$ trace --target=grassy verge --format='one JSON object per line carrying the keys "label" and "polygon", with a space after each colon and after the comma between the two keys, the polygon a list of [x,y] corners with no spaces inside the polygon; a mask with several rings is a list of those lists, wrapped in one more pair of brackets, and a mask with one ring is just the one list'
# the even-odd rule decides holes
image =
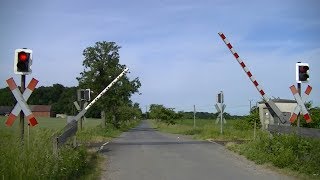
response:
{"label": "grassy verge", "polygon": [[320,179],[320,139],[305,138],[294,135],[272,135],[265,131],[257,130],[255,140],[253,137],[253,129],[244,122],[240,120],[227,120],[227,124],[224,125],[222,136],[220,133],[220,125],[213,123],[212,120],[196,120],[196,128],[193,128],[193,120],[178,120],[176,125],[169,125],[153,120],[151,120],[153,127],[158,129],[164,132],[180,134],[191,135],[195,138],[202,139],[212,139],[218,141],[229,141],[246,140],[245,143],[238,144],[234,143],[228,143],[226,147],[229,149],[242,155],[258,164],[264,164],[275,168],[282,173],[290,175],[300,179]]}
{"label": "grassy verge", "polygon": [[189,119],[185,119],[181,120],[178,120],[175,125],[168,125],[164,123],[153,120],[151,120],[153,127],[158,129],[164,132],[172,133],[176,134],[193,135],[194,138],[199,139],[211,139],[224,141],[239,140],[248,140],[253,139],[254,132],[252,128],[245,128],[238,126],[238,122],[235,120],[231,120],[227,121],[227,123],[223,125],[223,134],[220,133],[220,124],[215,124],[215,120],[211,120],[197,119],[196,122],[196,128],[193,128],[193,120]]}
{"label": "grassy verge", "polygon": [[[266,132],[261,132],[257,137],[257,139],[244,144],[234,144],[228,147],[229,149],[239,153],[240,154],[257,163],[258,164],[270,164],[276,167],[283,169],[287,172],[301,178],[306,179],[320,179],[320,139],[305,138],[297,136],[293,134],[289,135],[271,135]],[[300,174],[293,173],[291,172],[297,172]]]}
{"label": "grassy verge", "polygon": [[13,127],[5,127],[4,124],[6,117],[0,117],[0,160],[0,178],[3,179],[98,179],[100,173],[99,168],[99,164],[102,160],[100,156],[95,152],[89,151],[86,145],[93,141],[97,142],[101,140],[109,139],[118,135],[124,130],[136,125],[138,121],[131,121],[123,124],[119,130],[112,127],[102,128],[99,126],[100,120],[88,119],[84,123],[84,129],[76,135],[82,145],[76,148],[69,146],[65,146],[60,149],[58,158],[53,155],[52,140],[52,135],[64,126],[66,122],[62,119],[50,118],[38,118],[39,126],[30,129],[30,136],[27,135],[28,129],[25,130],[25,140],[23,144],[21,143],[18,125],[18,120]]}

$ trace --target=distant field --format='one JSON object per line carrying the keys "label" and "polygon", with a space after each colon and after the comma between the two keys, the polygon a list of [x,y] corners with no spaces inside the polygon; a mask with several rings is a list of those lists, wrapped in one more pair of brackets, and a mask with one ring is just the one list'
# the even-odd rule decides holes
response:
{"label": "distant field", "polygon": [[[66,124],[66,119],[62,118],[53,118],[41,117],[37,117],[38,125],[34,127],[32,127],[32,129],[47,128],[57,130],[62,129]],[[0,129],[7,128],[19,129],[19,122],[20,120],[18,116],[12,127],[7,127],[5,124],[7,117],[3,116],[0,116]],[[94,127],[100,124],[101,120],[100,119],[96,119],[86,118],[86,119],[83,124],[84,129]],[[27,122],[25,122],[25,127],[27,127]]]}

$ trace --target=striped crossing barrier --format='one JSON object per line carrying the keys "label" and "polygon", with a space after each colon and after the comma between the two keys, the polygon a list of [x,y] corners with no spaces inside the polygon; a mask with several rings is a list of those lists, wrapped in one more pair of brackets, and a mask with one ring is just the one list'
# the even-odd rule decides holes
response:
{"label": "striped crossing barrier", "polygon": [[240,57],[226,37],[222,32],[218,32],[219,35],[231,52],[238,62],[247,75],[254,85],[265,101],[271,108],[279,118],[282,123],[285,123],[289,118],[283,114],[273,101],[268,97],[262,87],[254,77],[251,72],[248,68],[244,62]]}
{"label": "striped crossing barrier", "polygon": [[17,101],[17,103],[12,111],[8,117],[6,124],[8,126],[12,126],[16,118],[19,114],[21,110],[23,111],[26,117],[29,121],[31,126],[34,126],[38,124],[38,123],[31,111],[27,103],[26,102],[34,90],[38,82],[39,81],[33,78],[28,85],[23,94],[21,94],[21,93],[15,82],[13,78],[11,78],[6,81],[9,87]]}

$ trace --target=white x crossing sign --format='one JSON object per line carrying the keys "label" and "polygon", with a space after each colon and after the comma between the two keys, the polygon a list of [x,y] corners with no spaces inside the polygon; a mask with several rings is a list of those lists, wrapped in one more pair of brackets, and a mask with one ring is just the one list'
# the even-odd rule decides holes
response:
{"label": "white x crossing sign", "polygon": [[31,111],[27,103],[26,102],[35,88],[38,82],[39,81],[33,78],[32,80],[31,80],[23,94],[22,95],[16,84],[12,77],[6,81],[15,98],[17,101],[17,103],[7,119],[6,124],[8,126],[12,126],[16,118],[19,114],[21,110],[23,111],[26,117],[29,121],[31,126],[34,126],[38,124],[38,123]]}
{"label": "white x crossing sign", "polygon": [[[216,120],[216,124],[218,124],[218,123],[221,119],[221,115],[222,115],[226,107],[226,105],[221,103],[217,104],[215,104],[215,109],[216,107],[217,112],[219,112],[219,113]],[[224,117],[222,118],[224,123],[225,125],[227,123]]]}
{"label": "white x crossing sign", "polygon": [[306,89],[302,98],[301,97],[298,92],[298,91],[294,85],[293,84],[290,88],[290,89],[296,100],[298,105],[295,108],[290,118],[290,122],[292,123],[296,120],[299,113],[300,112],[302,112],[303,116],[307,123],[311,122],[311,118],[304,103],[306,102],[307,98],[309,95],[312,89],[312,87],[308,85],[308,87]]}

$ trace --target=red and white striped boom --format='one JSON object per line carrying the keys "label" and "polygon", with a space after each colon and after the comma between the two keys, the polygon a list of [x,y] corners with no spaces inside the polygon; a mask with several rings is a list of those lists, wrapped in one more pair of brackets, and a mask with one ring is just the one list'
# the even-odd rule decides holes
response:
{"label": "red and white striped boom", "polygon": [[234,49],[230,42],[227,39],[225,35],[222,32],[218,32],[219,35],[227,46],[231,52],[250,79],[258,91],[266,102],[272,109],[279,118],[282,123],[284,123],[286,122],[288,118],[284,116],[280,110],[275,104],[266,94],[262,87],[257,81],[252,74],[248,68],[238,54]]}

